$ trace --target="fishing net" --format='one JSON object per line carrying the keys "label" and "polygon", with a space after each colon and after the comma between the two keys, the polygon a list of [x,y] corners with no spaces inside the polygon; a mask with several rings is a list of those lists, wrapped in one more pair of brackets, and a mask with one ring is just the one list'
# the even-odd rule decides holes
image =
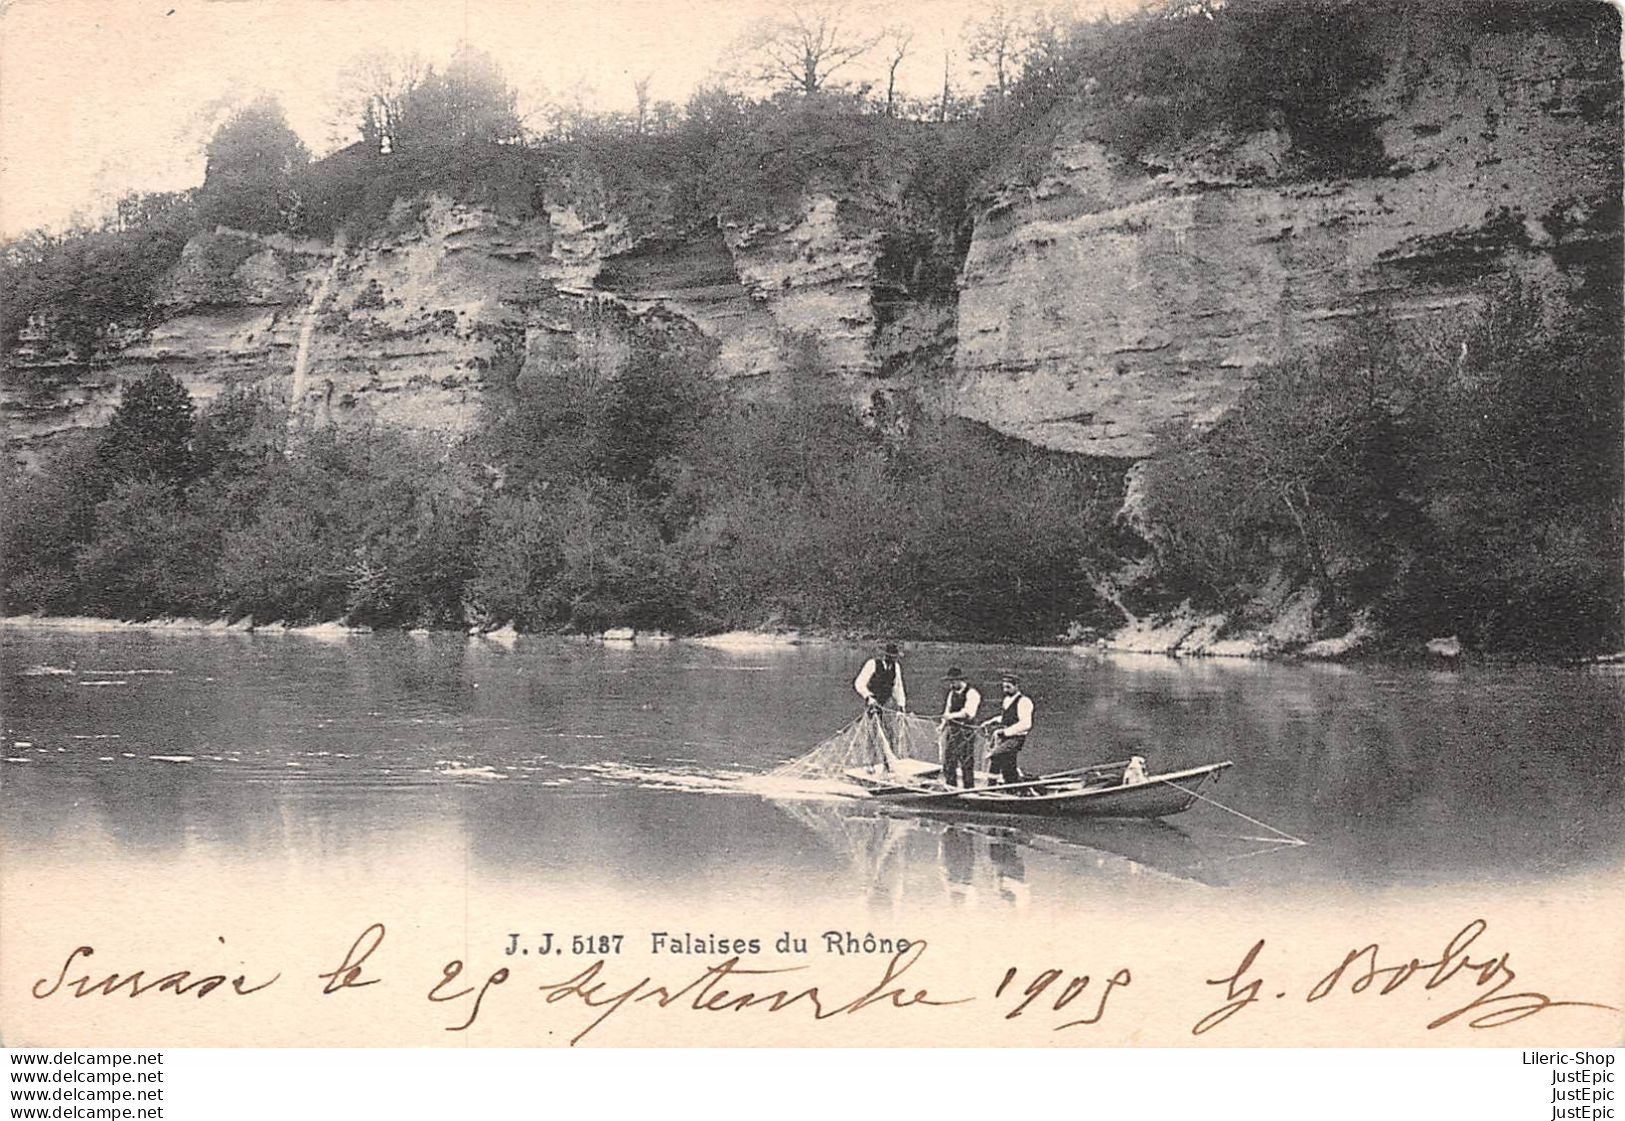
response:
{"label": "fishing net", "polygon": [[810,751],[777,767],[769,773],[777,777],[801,780],[842,780],[850,770],[861,768],[876,773],[916,774],[941,765],[942,747],[941,732],[937,721],[917,714],[887,710],[864,714],[823,741]]}
{"label": "fishing net", "polygon": [[805,800],[775,802],[779,809],[806,828],[833,852],[847,860],[859,879],[878,889],[884,882],[898,880],[907,862],[903,859],[907,839],[917,828],[917,822],[864,812],[864,807],[840,801]]}

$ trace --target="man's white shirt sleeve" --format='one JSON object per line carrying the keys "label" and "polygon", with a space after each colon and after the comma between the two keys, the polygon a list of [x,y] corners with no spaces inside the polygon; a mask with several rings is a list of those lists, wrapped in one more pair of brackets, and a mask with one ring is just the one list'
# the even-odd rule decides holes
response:
{"label": "man's white shirt sleeve", "polygon": [[963,719],[968,721],[974,719],[979,708],[981,698],[979,692],[972,687],[967,687],[966,695],[962,707],[957,710],[950,709],[945,701],[944,718],[950,718]]}
{"label": "man's white shirt sleeve", "polygon": [[1033,703],[1029,697],[1022,695],[1015,701],[1017,716],[1017,722],[1005,729],[1004,734],[1007,738],[1028,734],[1032,727]]}

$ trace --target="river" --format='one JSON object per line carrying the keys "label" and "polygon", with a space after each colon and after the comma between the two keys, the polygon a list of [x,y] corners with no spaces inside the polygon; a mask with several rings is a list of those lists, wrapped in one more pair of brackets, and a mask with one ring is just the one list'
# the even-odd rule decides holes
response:
{"label": "river", "polygon": [[125,864],[226,867],[271,859],[304,867],[383,869],[431,844],[484,876],[594,887],[642,900],[710,899],[750,905],[811,896],[875,906],[937,898],[994,908],[1101,893],[1288,890],[1311,884],[1360,891],[1439,883],[1521,883],[1618,864],[1625,849],[1621,748],[1625,735],[1620,679],[1563,668],[1336,666],[920,645],[905,662],[916,709],[938,705],[941,670],[956,661],[992,696],[1000,667],[1022,669],[1039,716],[1022,765],[1031,772],[1142,754],[1160,771],[1224,759],[1237,765],[1211,793],[1225,808],[1203,803],[1168,823],[1042,823],[933,819],[773,785],[762,773],[810,748],[857,714],[849,682],[865,651],[841,645],[715,647],[692,643],[618,644],[533,638],[501,643],[459,636],[211,634],[132,630],[92,633],[5,628],[0,653],[4,687],[3,837],[12,857],[77,857],[112,878]]}

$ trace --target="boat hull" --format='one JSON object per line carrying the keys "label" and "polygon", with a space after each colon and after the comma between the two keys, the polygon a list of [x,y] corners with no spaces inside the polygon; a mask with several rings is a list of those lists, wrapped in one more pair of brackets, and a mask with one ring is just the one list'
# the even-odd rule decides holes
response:
{"label": "boat hull", "polygon": [[[1219,775],[1234,764],[1227,761],[1150,777],[1140,784],[1102,783],[1096,777],[1044,776],[1011,787],[983,786],[968,790],[927,786],[923,782],[875,783],[867,788],[872,798],[894,805],[938,812],[1077,818],[1106,818],[1155,819],[1182,813],[1198,801],[1204,788],[1217,781]],[[861,782],[863,776],[851,774]]]}

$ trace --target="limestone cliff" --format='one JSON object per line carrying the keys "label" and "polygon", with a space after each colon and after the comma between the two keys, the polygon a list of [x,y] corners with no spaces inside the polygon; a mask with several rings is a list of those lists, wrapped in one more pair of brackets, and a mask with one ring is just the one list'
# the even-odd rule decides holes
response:
{"label": "limestone cliff", "polygon": [[333,256],[329,246],[277,236],[263,237],[224,230],[189,242],[162,288],[160,307],[149,329],[110,329],[97,352],[88,356],[52,337],[47,323],[23,334],[22,344],[11,354],[0,387],[0,403],[13,453],[26,461],[54,437],[105,424],[118,403],[122,385],[158,368],[173,374],[198,401],[208,401],[230,386],[270,384],[287,393],[302,322],[317,280]]}
{"label": "limestone cliff", "polygon": [[1381,80],[1358,94],[1380,150],[1368,168],[1340,178],[1305,177],[1283,129],[1207,135],[1177,150],[1129,162],[1100,144],[1085,125],[1102,111],[1084,91],[1053,109],[1037,177],[993,167],[960,224],[970,234],[944,270],[904,244],[898,183],[811,181],[771,215],[679,227],[659,205],[635,216],[589,175],[537,185],[544,201],[525,219],[436,194],[402,200],[374,233],[325,245],[220,230],[194,238],[167,283],[150,329],[111,333],[99,354],[78,357],[50,347],[47,324],[11,356],[0,394],[12,447],[26,451],[61,433],[104,423],[124,382],[162,366],[203,400],[234,384],[257,385],[290,401],[301,423],[369,420],[453,432],[473,422],[491,363],[516,354],[536,372],[564,359],[614,365],[625,344],[601,311],[666,316],[715,341],[725,375],[753,379],[785,369],[801,341],[816,339],[820,360],[861,403],[895,390],[1047,447],[1110,456],[1145,456],[1165,427],[1207,423],[1224,413],[1256,367],[1374,315],[1427,316],[1479,299],[1488,277],[1512,271],[1558,287],[1582,284],[1596,267],[1614,268],[1619,248],[1618,53],[1548,30],[1447,35],[1438,18],[1381,20],[1368,47],[1381,56]]}
{"label": "limestone cliff", "polygon": [[1552,286],[1585,284],[1590,267],[1614,268],[1619,249],[1618,60],[1610,44],[1523,30],[1465,36],[1439,20],[1420,17],[1386,23],[1371,47],[1381,58],[1383,79],[1360,97],[1382,148],[1372,174],[1333,180],[1295,176],[1283,131],[1211,136],[1196,148],[1130,164],[1080,134],[1091,108],[1083,97],[1060,123],[1047,165],[1036,181],[998,183],[985,196],[962,275],[951,402],[954,409],[1039,444],[1093,454],[1141,457],[1151,451],[1159,428],[1209,424],[1236,399],[1251,369],[1379,314],[1427,316],[1480,298],[1491,275],[1514,272]]}
{"label": "limestone cliff", "polygon": [[[722,374],[744,379],[781,370],[797,339],[816,338],[819,362],[842,378],[859,384],[909,347],[882,324],[874,301],[884,233],[844,221],[835,195],[812,192],[789,218],[754,223],[718,222],[697,233],[642,227],[588,199],[550,198],[542,215],[520,221],[438,195],[399,201],[382,231],[363,239],[323,245],[222,229],[193,238],[166,284],[154,325],[140,332],[112,332],[96,355],[82,356],[48,345],[23,347],[11,357],[1,401],[13,446],[26,450],[65,432],[102,425],[117,403],[120,385],[159,367],[175,375],[201,403],[231,386],[257,386],[288,401],[298,422],[378,422],[446,433],[464,430],[476,416],[486,373],[500,353],[515,353],[532,372],[566,360],[613,369],[624,357],[624,341],[601,311],[610,303],[627,315],[663,315],[716,342]],[[946,316],[939,310],[929,324],[939,334]]]}

